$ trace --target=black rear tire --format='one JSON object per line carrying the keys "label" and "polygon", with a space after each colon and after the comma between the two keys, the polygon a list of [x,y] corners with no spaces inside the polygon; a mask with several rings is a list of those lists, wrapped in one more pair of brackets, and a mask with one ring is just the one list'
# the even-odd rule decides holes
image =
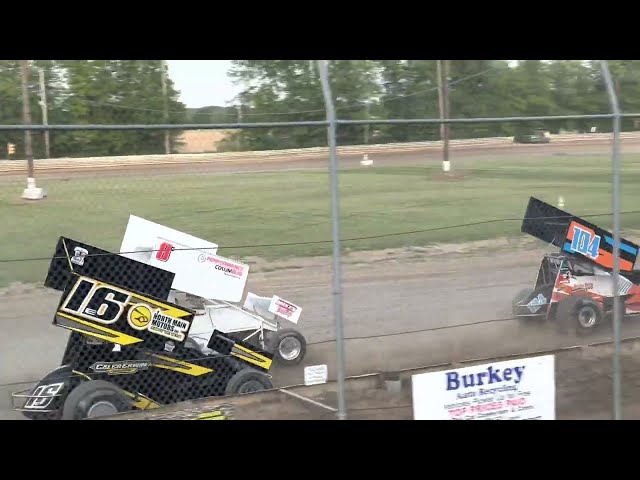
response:
{"label": "black rear tire", "polygon": [[253,393],[261,391],[273,389],[273,385],[269,376],[252,368],[248,367],[236,372],[229,381],[225,389],[225,396]]}
{"label": "black rear tire", "polygon": [[101,380],[91,380],[82,383],[69,393],[63,407],[62,420],[77,420],[102,416],[114,415],[122,412],[129,411],[133,408],[131,402],[119,387],[109,382]]}
{"label": "black rear tire", "polygon": [[573,318],[575,325],[576,333],[583,335],[592,333],[599,325],[602,319],[602,312],[599,306],[594,301],[583,301],[577,303],[573,313]]}

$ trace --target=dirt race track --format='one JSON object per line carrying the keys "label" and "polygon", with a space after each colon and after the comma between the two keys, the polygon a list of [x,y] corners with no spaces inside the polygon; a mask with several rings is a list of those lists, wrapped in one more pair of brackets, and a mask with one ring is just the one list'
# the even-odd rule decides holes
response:
{"label": "dirt race track", "polygon": [[[267,160],[249,156],[240,157],[232,162],[221,162],[213,161],[202,163],[161,164],[147,165],[143,167],[117,167],[101,168],[96,170],[85,168],[76,170],[68,169],[59,171],[53,170],[45,170],[45,162],[36,162],[36,175],[38,179],[54,178],[58,179],[94,177],[99,173],[101,178],[111,178],[130,175],[160,176],[182,174],[220,174],[301,170],[327,170],[329,158],[320,156],[308,158],[295,156],[277,157]],[[611,141],[591,140],[583,142],[577,141],[534,145],[520,144],[504,144],[496,146],[489,145],[480,147],[461,146],[451,149],[452,169],[465,165],[468,160],[480,159],[491,162],[498,162],[505,156],[512,157],[520,155],[529,157],[561,155],[600,154],[609,154],[611,150]],[[368,156],[378,166],[440,165],[441,153],[432,147],[424,151],[392,152],[373,153]],[[357,168],[363,155],[357,154],[339,155],[339,168]],[[640,152],[640,139],[632,138],[622,140],[622,153]],[[1,173],[0,182],[22,180],[26,173],[26,164],[25,171],[18,173]]]}
{"label": "dirt race track", "polygon": [[[427,249],[413,249],[353,253],[344,258],[344,304],[347,375],[397,370],[461,360],[540,351],[585,343],[585,339],[566,334],[561,335],[546,326],[526,324],[510,318],[510,300],[517,291],[534,281],[540,256],[546,249],[538,243],[506,240]],[[30,286],[15,286],[0,292],[0,321],[4,328],[0,341],[0,419],[20,419],[21,415],[10,410],[10,392],[29,387],[48,371],[58,366],[68,334],[50,325],[60,293]],[[283,386],[303,383],[303,365],[328,364],[330,378],[335,378],[335,342],[331,293],[331,258],[312,258],[283,262],[261,269],[250,277],[248,290],[263,295],[277,294],[303,305],[304,311],[299,326],[310,344],[304,364],[294,368],[276,368],[273,375],[276,385]],[[610,391],[606,382],[604,388],[575,389],[569,402],[608,406]],[[549,155],[560,150],[583,153],[593,148],[602,153],[609,151],[607,145],[583,147],[574,145],[562,147],[534,146],[536,154]],[[577,365],[571,369],[572,378],[557,381],[584,384],[594,373],[592,363],[585,363],[585,369]],[[424,156],[414,154],[385,159],[394,163],[424,161]],[[610,339],[612,330],[606,326],[589,338],[588,342]],[[623,336],[640,336],[640,325],[629,324],[624,327]],[[499,154],[482,151],[488,160],[499,161]],[[625,379],[635,384],[637,375],[627,370]],[[303,168],[326,168],[326,161],[319,162]],[[608,412],[596,413],[591,416],[608,418]],[[633,402],[640,402],[640,398],[628,398]],[[623,153],[632,147],[624,144]],[[565,416],[572,417],[571,411],[567,410]]]}

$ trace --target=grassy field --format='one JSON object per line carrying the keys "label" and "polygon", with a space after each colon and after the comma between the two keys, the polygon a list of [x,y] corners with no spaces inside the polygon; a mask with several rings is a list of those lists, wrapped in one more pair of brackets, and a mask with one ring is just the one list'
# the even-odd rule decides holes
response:
{"label": "grassy field", "polygon": [[[48,199],[31,204],[20,199],[23,183],[0,184],[0,260],[44,257],[48,260],[0,263],[0,287],[15,281],[42,282],[58,236],[63,235],[114,251],[118,251],[129,214],[134,214],[221,244],[220,254],[231,257],[258,256],[268,259],[297,256],[331,254],[331,243],[276,247],[249,245],[331,240],[328,176],[325,172],[299,172],[223,175],[199,175],[172,177],[129,177],[88,180],[46,181]],[[556,156],[548,158],[512,159],[490,163],[474,162],[465,164],[462,179],[443,180],[438,167],[361,168],[341,171],[342,238],[388,235],[384,237],[344,242],[345,249],[364,250],[483,239],[499,236],[519,235],[520,221],[530,194],[554,204],[560,195],[564,197],[566,210],[580,215],[611,212],[611,182],[610,159],[604,156]],[[640,179],[640,156],[627,155],[623,163],[623,211],[636,210],[638,194],[635,185]],[[640,214],[623,215],[623,228],[640,228]],[[513,220],[462,227],[458,225],[504,218]],[[610,226],[610,216],[593,220],[604,227]],[[434,231],[399,235],[393,233],[439,228]]]}

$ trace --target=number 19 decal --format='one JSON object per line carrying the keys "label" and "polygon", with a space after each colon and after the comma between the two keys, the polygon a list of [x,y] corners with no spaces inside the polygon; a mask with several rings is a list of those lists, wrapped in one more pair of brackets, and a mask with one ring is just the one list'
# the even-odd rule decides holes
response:
{"label": "number 19 decal", "polygon": [[571,250],[579,253],[595,260],[599,255],[599,248],[601,237],[574,224],[573,229],[573,238],[571,244]]}
{"label": "number 19 decal", "polygon": [[63,304],[61,310],[92,320],[105,324],[110,324],[116,322],[119,318],[131,297],[129,293],[87,278],[79,278]]}

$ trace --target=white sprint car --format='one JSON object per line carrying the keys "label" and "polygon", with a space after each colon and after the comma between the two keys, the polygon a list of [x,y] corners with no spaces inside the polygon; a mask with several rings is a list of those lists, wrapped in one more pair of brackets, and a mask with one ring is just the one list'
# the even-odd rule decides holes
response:
{"label": "white sprint car", "polygon": [[[193,308],[196,312],[188,337],[205,352],[210,337],[216,330],[249,343],[274,354],[274,360],[287,365],[300,364],[306,353],[306,338],[292,326],[298,323],[303,308],[277,296],[262,297],[249,292],[242,304],[242,299],[246,285],[250,266],[218,255],[218,245],[131,214],[119,252],[122,255],[175,273],[172,293],[167,300],[178,304],[196,298],[198,305]],[[186,300],[179,300],[180,293],[186,294]]]}

